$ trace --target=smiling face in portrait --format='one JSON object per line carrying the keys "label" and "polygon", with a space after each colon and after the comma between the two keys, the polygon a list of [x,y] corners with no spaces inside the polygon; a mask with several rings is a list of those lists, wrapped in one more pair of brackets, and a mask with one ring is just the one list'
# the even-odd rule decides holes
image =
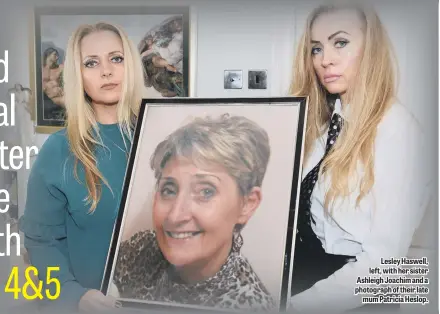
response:
{"label": "smiling face in portrait", "polygon": [[364,41],[364,25],[361,18],[355,10],[345,9],[320,14],[312,24],[311,33],[311,46],[313,65],[318,78],[321,83],[329,93],[343,95],[348,89],[350,84],[356,75],[360,58],[362,54]]}
{"label": "smiling face in portrait", "polygon": [[121,95],[122,87],[124,76],[124,54],[122,42],[119,36],[113,32],[109,31],[98,31],[87,35],[82,39],[81,44],[82,77],[85,91],[95,104],[112,105],[118,103]]}
{"label": "smiling face in portrait", "polygon": [[246,224],[260,203],[260,189],[255,187],[248,196],[244,197],[240,194],[236,181],[228,174],[224,168],[216,165],[209,167],[199,168],[191,161],[182,157],[174,157],[168,161],[162,172],[154,199],[153,210],[153,219],[159,245],[164,255],[169,262],[178,268],[184,268],[190,271],[195,270],[197,274],[190,275],[196,280],[214,275],[226,260],[231,249],[234,227],[238,224]]}

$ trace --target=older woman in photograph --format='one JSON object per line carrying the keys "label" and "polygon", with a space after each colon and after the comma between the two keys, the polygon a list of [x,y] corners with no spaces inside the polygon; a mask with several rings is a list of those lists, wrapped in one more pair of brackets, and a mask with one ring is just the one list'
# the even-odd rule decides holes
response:
{"label": "older woman in photograph", "polygon": [[120,293],[121,297],[146,300],[241,310],[271,310],[275,308],[275,303],[249,262],[240,252],[243,242],[240,232],[258,208],[262,195],[261,187],[270,155],[269,139],[267,133],[255,123],[242,116],[230,116],[226,114],[217,119],[199,118],[175,131],[156,147],[151,160],[151,167],[156,177],[156,189],[153,202],[153,221],[154,231],[140,231],[121,244],[114,276],[114,282]]}

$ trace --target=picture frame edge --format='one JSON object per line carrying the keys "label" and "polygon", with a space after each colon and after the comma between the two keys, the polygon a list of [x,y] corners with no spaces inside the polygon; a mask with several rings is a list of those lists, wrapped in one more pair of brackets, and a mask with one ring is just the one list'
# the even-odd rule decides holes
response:
{"label": "picture frame edge", "polygon": [[36,133],[42,134],[46,134],[49,135],[56,132],[61,130],[64,129],[64,126],[52,126],[42,125],[38,125],[34,127],[36,128],[35,129]]}

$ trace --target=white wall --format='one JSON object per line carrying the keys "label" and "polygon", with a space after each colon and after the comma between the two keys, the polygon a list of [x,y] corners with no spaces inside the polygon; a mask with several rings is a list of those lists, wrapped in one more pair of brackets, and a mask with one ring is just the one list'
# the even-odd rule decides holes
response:
{"label": "white wall", "polygon": [[[210,3],[198,10],[197,84],[197,97],[259,97],[284,95],[288,84],[289,74],[294,36],[294,2],[285,3],[280,1],[273,2],[254,2],[251,8],[248,1],[239,1],[231,3],[226,3],[218,1],[214,4]],[[247,73],[248,69],[268,69],[268,90],[247,90]],[[224,69],[234,69],[243,70],[243,90],[223,90],[223,73]]]}

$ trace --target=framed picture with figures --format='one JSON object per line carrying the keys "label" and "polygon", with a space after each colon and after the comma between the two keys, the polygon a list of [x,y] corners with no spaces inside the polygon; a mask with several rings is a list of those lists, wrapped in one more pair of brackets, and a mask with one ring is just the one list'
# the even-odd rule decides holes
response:
{"label": "framed picture with figures", "polygon": [[36,121],[37,133],[51,133],[65,125],[65,113],[63,91],[63,66],[68,39],[77,27],[82,24],[90,24],[100,22],[111,22],[121,27],[137,47],[141,56],[144,69],[145,94],[149,97],[165,98],[186,97],[190,96],[189,52],[190,48],[190,41],[194,35],[190,35],[190,8],[173,6],[160,7],[142,6],[98,6],[55,7],[51,6],[36,7],[33,13],[33,24],[31,52],[32,89],[36,91],[33,116]]}
{"label": "framed picture with figures", "polygon": [[246,310],[277,311],[285,309],[290,288],[295,216],[300,181],[307,98],[297,97],[279,98],[240,98],[214,99],[192,98],[170,99],[144,99],[129,160],[119,213],[115,227],[101,289],[103,293],[114,296],[127,308],[154,308],[225,311],[232,312]]}

